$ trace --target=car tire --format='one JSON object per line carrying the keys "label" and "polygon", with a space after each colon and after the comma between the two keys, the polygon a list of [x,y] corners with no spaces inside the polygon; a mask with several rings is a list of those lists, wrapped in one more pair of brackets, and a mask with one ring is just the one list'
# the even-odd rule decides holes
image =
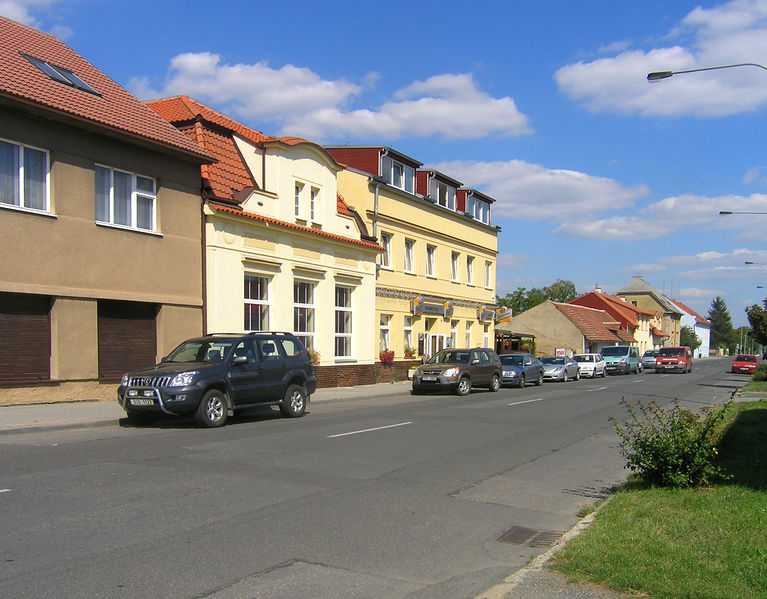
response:
{"label": "car tire", "polygon": [[578,370],[575,375],[574,379],[575,381],[579,381],[580,379],[580,371]]}
{"label": "car tire", "polygon": [[496,374],[495,373],[492,377],[491,382],[488,387],[489,391],[493,392],[497,392],[500,388],[500,377]]}
{"label": "car tire", "polygon": [[471,380],[465,376],[460,379],[456,388],[456,394],[460,396],[466,396],[470,394],[471,388]]}
{"label": "car tire", "polygon": [[225,395],[216,388],[207,392],[203,397],[196,411],[195,416],[196,421],[203,426],[210,428],[220,427],[226,422],[228,413],[228,407]]}
{"label": "car tire", "polygon": [[520,375],[519,386],[518,384],[519,388],[524,388],[526,384],[525,375],[526,374],[522,373]]}
{"label": "car tire", "polygon": [[306,390],[303,386],[296,384],[292,384],[287,389],[284,397],[279,406],[280,411],[283,416],[291,418],[297,418],[302,416],[305,412],[307,401]]}
{"label": "car tire", "polygon": [[543,372],[539,373],[538,379],[537,379],[535,384],[540,387],[543,383]]}
{"label": "car tire", "polygon": [[565,383],[569,381],[569,378],[567,374],[567,373],[566,369],[563,374],[562,382],[566,382]]}

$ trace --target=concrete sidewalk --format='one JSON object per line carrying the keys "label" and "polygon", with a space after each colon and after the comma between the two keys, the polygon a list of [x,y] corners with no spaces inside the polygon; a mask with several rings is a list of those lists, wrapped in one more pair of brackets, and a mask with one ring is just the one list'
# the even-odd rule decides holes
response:
{"label": "concrete sidewalk", "polygon": [[[0,434],[27,431],[38,429],[59,429],[89,427],[107,425],[125,417],[125,412],[117,402],[115,385],[115,401],[98,401],[88,400],[68,402],[27,404],[0,407]],[[369,399],[385,397],[410,392],[410,380],[393,383],[384,383],[352,387],[320,388],[310,398],[310,402],[328,402],[355,399]]]}

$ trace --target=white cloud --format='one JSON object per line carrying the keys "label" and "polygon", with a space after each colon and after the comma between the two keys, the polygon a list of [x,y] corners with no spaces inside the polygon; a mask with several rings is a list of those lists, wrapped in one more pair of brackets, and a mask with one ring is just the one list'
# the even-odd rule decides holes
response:
{"label": "white cloud", "polygon": [[513,219],[538,220],[548,219],[561,222],[583,219],[591,220],[594,214],[610,210],[619,210],[632,207],[638,199],[647,195],[650,189],[643,185],[626,187],[611,179],[596,177],[572,170],[552,169],[518,160],[511,161],[477,162],[454,161],[432,165],[439,170],[450,174],[467,185],[481,189],[495,199],[493,214],[497,217]]}
{"label": "white cloud", "polygon": [[309,69],[288,65],[273,69],[265,60],[254,64],[226,64],[218,54],[203,52],[180,54],[171,60],[168,79],[159,90],[152,88],[147,78],[137,77],[130,82],[129,89],[143,99],[186,94],[245,120],[276,122],[282,134],[293,134],[317,140],[361,138],[359,139],[439,136],[450,139],[482,138],[489,136],[514,136],[532,133],[527,118],[518,110],[512,97],[494,98],[480,90],[470,74],[444,74],[417,81],[395,92],[390,100],[373,109],[351,109],[347,106],[365,91],[376,88],[381,76],[374,72],[366,74],[359,85],[343,79],[325,80]]}
{"label": "white cloud", "polygon": [[35,10],[46,7],[54,3],[57,0],[0,0],[0,15],[33,27],[39,27],[38,20],[31,14]]}
{"label": "white cloud", "polygon": [[705,117],[722,116],[755,110],[767,104],[767,87],[764,83],[766,74],[757,72],[758,68],[750,67],[727,69],[677,76],[651,84],[646,81],[647,73],[655,71],[675,71],[728,64],[752,62],[767,54],[767,0],[735,0],[711,9],[696,8],[685,17],[674,33],[690,35],[693,40],[689,47],[679,45],[647,50],[627,50],[613,57],[567,65],[556,72],[555,78],[561,90],[593,112],[636,113],[647,116],[666,116],[688,114]]}
{"label": "white cloud", "polygon": [[516,268],[523,268],[527,267],[527,264],[530,257],[524,254],[499,254],[497,258],[497,265],[498,269],[505,268],[511,269]]}
{"label": "white cloud", "polygon": [[638,264],[627,266],[620,271],[624,273],[629,273],[633,274],[640,273],[644,274],[651,273],[663,272],[667,270],[667,266],[662,264],[654,263],[646,263],[642,264]]}

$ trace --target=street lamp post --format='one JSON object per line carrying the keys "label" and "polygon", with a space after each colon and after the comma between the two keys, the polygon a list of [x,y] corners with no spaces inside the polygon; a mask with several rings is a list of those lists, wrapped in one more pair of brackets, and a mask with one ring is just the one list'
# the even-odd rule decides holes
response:
{"label": "street lamp post", "polygon": [[672,77],[673,75],[680,74],[697,72],[715,70],[748,66],[757,67],[767,71],[767,67],[756,63],[739,63],[735,64],[732,64],[698,68],[674,71],[668,71],[652,72],[647,75],[647,79],[649,82],[653,82]]}

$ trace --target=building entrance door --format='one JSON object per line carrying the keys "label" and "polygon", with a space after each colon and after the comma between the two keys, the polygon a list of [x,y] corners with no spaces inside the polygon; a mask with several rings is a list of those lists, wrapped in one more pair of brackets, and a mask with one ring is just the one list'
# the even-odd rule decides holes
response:
{"label": "building entrance door", "polygon": [[434,356],[438,352],[446,348],[447,335],[443,334],[430,334],[428,338],[428,343],[427,352],[429,356]]}

